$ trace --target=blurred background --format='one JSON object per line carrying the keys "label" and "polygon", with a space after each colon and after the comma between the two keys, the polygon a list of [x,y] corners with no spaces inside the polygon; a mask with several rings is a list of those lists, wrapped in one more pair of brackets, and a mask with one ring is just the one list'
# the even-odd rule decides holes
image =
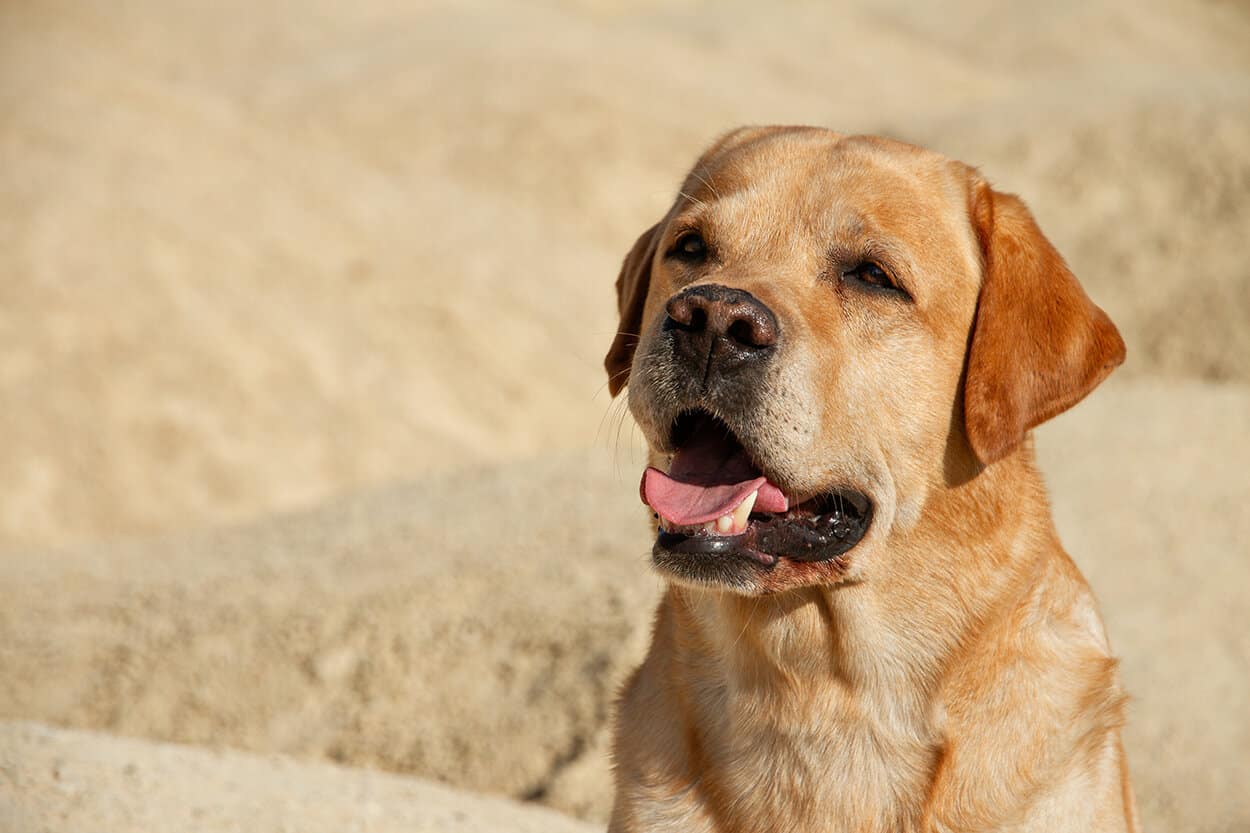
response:
{"label": "blurred background", "polygon": [[[1100,597],[1134,702],[1126,737],[1144,818],[1156,830],[1250,831],[1250,626],[1250,96],[1250,5],[1232,0],[908,3],[393,2],[124,0],[106,4],[30,0],[0,4],[0,713],[0,825],[64,831],[94,816],[119,829],[146,829],[141,807],[162,807],[161,825],[205,829],[245,811],[257,830],[298,818],[302,801],[265,802],[321,783],[301,767],[344,764],[391,817],[446,830],[490,814],[477,792],[512,797],[601,823],[611,802],[604,740],[613,692],[641,652],[658,583],[647,571],[645,515],[635,501],[639,440],[622,408],[606,395],[601,359],[616,328],[612,279],[634,237],[664,212],[690,162],[719,134],[741,123],[808,123],[911,140],[980,166],[998,188],[1018,192],[1129,343],[1129,362],[1087,403],[1038,433],[1063,537]],[[422,793],[420,805],[461,808],[438,823],[407,804],[422,778],[476,793]],[[256,767],[244,785],[221,786],[229,767]],[[153,740],[232,751],[176,753]],[[379,771],[417,777],[384,789]],[[66,766],[81,789],[64,791]]]}

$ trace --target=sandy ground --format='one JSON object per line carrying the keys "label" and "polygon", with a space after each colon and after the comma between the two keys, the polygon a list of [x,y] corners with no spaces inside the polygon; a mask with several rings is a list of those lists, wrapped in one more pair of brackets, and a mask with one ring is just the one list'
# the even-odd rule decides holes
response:
{"label": "sandy ground", "polygon": [[197,831],[201,833],[238,833],[262,830],[332,833],[586,833],[597,828],[533,805],[464,794],[432,782],[322,764],[299,763],[281,757],[214,751],[103,736],[92,732],[56,730],[27,723],[0,724],[0,829],[33,833],[96,833],[105,830]]}
{"label": "sandy ground", "polygon": [[[1134,703],[1126,738],[1144,817],[1154,831],[1250,830],[1250,640],[1244,627],[1250,560],[1250,34],[1245,4],[1172,0],[949,5],[551,2],[154,2],[99,5],[35,0],[0,5],[0,600],[0,720],[19,721],[0,729],[0,823],[17,831],[233,829],[272,788],[284,803],[342,788],[333,813],[368,830],[361,789],[419,829],[489,829],[505,804],[325,763],[414,775],[602,819],[609,801],[604,736],[612,692],[642,650],[658,581],[646,571],[644,517],[636,499],[637,437],[605,394],[600,360],[616,327],[610,285],[628,244],[666,208],[680,174],[707,141],[736,123],[806,122],[915,140],[976,163],[1001,187],[1022,193],[1083,281],[1127,336],[1130,360],[1107,388],[1037,437],[1063,536],[1098,592]],[[315,810],[264,817],[247,830],[319,829]],[[176,813],[188,795],[219,827]],[[58,787],[55,772],[74,772],[77,794]]]}

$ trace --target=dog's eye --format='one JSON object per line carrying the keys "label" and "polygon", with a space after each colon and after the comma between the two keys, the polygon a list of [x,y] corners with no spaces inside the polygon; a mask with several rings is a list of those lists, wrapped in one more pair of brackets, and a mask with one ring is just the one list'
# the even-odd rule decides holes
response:
{"label": "dog's eye", "polygon": [[707,256],[707,244],[701,235],[695,231],[689,231],[682,234],[676,241],[671,252],[672,256],[688,261],[701,261]]}
{"label": "dog's eye", "polygon": [[843,273],[844,277],[875,288],[894,291],[906,297],[911,297],[895,280],[887,271],[878,264],[870,261],[866,261]]}

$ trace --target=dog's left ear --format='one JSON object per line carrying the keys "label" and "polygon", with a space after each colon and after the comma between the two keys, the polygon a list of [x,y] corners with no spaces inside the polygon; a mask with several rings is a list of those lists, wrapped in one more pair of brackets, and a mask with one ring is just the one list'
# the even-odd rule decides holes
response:
{"label": "dog's left ear", "polygon": [[984,258],[984,274],[967,360],[964,396],[965,427],[970,446],[985,466],[1003,458],[1022,441],[1028,430],[1079,402],[1125,359],[1125,344],[1107,315],[1090,300],[1053,245],[1042,234],[1029,210],[1017,196],[995,192],[987,183],[976,181],[971,194],[971,212]]}
{"label": "dog's left ear", "polygon": [[616,282],[620,318],[615,337],[605,359],[610,394],[615,397],[627,383],[636,347],[641,337],[642,316],[651,276],[651,266],[658,244],[662,223],[657,223],[639,237],[624,260]]}

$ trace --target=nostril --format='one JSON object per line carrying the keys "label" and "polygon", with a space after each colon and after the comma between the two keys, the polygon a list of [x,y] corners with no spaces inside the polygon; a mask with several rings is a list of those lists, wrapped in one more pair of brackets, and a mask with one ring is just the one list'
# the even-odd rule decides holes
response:
{"label": "nostril", "polygon": [[670,300],[666,307],[666,311],[674,326],[697,332],[701,332],[706,328],[708,320],[708,314],[702,303],[703,299],[696,296],[680,295]]}
{"label": "nostril", "polygon": [[742,346],[754,349],[763,349],[773,346],[777,340],[777,330],[774,318],[758,302],[753,305],[744,305],[738,309],[736,315],[726,331],[728,337]]}
{"label": "nostril", "polygon": [[727,334],[730,338],[745,346],[755,347],[762,346],[766,346],[760,344],[753,323],[745,319],[739,319],[729,326]]}

